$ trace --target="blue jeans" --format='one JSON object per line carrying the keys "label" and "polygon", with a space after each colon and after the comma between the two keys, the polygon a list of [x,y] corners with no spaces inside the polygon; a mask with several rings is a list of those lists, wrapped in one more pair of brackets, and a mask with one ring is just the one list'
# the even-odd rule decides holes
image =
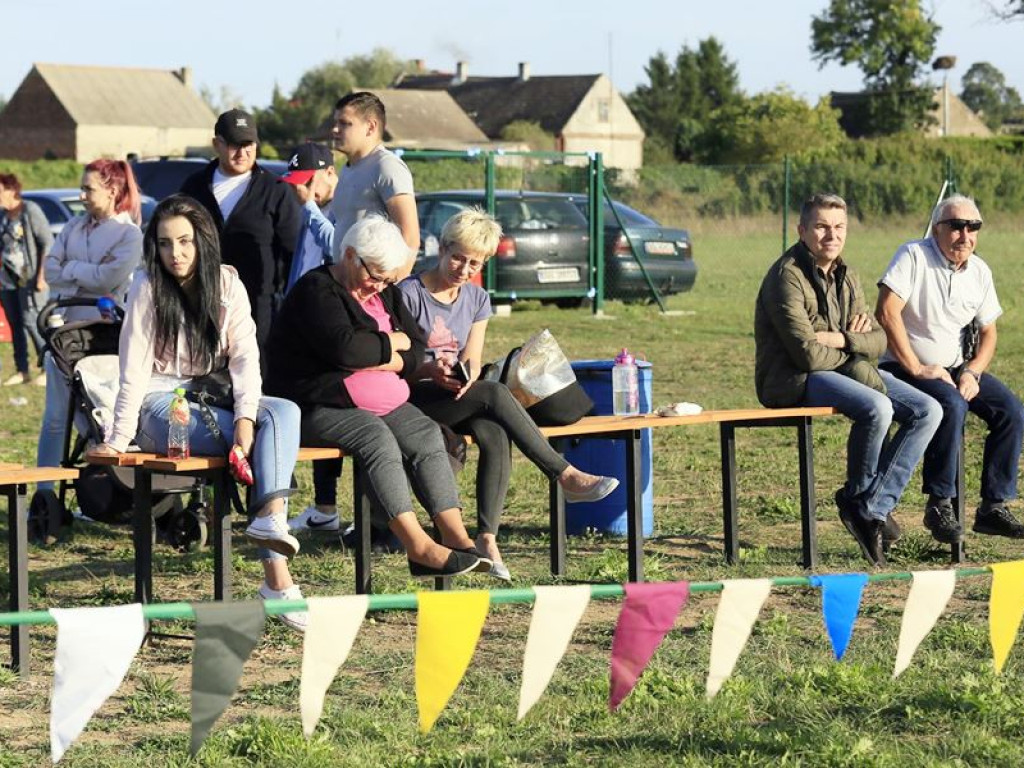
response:
{"label": "blue jeans", "polygon": [[17,372],[26,373],[30,370],[27,339],[32,338],[38,364],[42,368],[42,352],[44,343],[37,330],[36,323],[38,308],[44,306],[46,299],[46,292],[34,293],[29,287],[0,290],[0,304],[7,319],[11,330],[14,360]]}
{"label": "blue jeans", "polygon": [[[847,445],[847,498],[857,506],[865,517],[884,521],[895,507],[942,419],[942,409],[937,401],[885,371],[879,371],[888,393],[883,394],[837,372],[822,371],[809,373],[803,405],[834,407],[853,421]],[[893,420],[900,425],[891,439],[887,439]]]}
{"label": "blue jeans", "polygon": [[969,402],[960,395],[958,389],[940,380],[914,379],[896,363],[885,363],[886,368],[902,380],[938,401],[943,411],[942,421],[924,456],[923,469],[923,489],[925,493],[948,498],[956,496],[957,464],[967,412],[974,413],[985,422],[989,430],[984,447],[981,487],[981,498],[989,500],[1009,500],[1017,497],[1018,468],[1024,436],[1024,409],[1019,399],[996,377],[988,373],[981,375],[978,395]]}
{"label": "blue jeans", "polygon": [[[55,467],[60,466],[62,458],[69,401],[70,388],[67,380],[54,361],[51,352],[44,354],[44,369],[47,375],[43,418],[37,446],[37,465],[43,467]],[[84,415],[76,413],[75,423],[81,433],[88,434],[88,421]],[[53,489],[54,482],[39,482],[38,489]]]}
{"label": "blue jeans", "polygon": [[[252,511],[258,510],[275,498],[286,498],[292,494],[290,483],[298,452],[301,414],[297,405],[287,400],[264,396],[259,403],[251,458],[254,481]],[[145,398],[141,407],[136,443],[143,451],[166,453],[169,427],[169,415],[172,392],[151,392]],[[197,455],[223,455],[225,449],[221,442],[212,435],[202,420],[198,404],[190,402],[189,444],[191,452]],[[229,446],[234,440],[234,413],[213,407],[212,412]],[[257,552],[260,559],[280,558],[284,556],[261,547]]]}

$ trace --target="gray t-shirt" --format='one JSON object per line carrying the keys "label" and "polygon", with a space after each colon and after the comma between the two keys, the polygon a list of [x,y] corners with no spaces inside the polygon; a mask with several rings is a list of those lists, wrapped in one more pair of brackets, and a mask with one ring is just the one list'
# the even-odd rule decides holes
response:
{"label": "gray t-shirt", "polygon": [[331,252],[336,264],[339,260],[341,242],[349,228],[367,215],[378,215],[388,218],[387,203],[392,197],[402,194],[414,194],[412,174],[404,162],[381,144],[354,164],[345,165],[342,170],[332,203],[335,225],[335,236]]}
{"label": "gray t-shirt", "polygon": [[427,352],[434,358],[444,357],[450,360],[457,359],[459,354],[465,348],[472,325],[479,321],[488,319],[492,314],[489,296],[485,290],[473,284],[463,285],[453,303],[446,304],[434,298],[427,289],[417,274],[402,281],[399,285],[404,303],[427,336]]}

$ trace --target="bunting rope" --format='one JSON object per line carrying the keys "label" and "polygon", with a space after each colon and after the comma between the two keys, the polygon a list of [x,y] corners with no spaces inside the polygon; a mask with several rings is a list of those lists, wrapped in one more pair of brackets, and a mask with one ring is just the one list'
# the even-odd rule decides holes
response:
{"label": "bunting rope", "polygon": [[[143,618],[148,620],[196,619],[195,611],[191,603],[176,602],[147,604],[142,606]],[[370,595],[367,611],[408,610],[418,610],[419,593],[403,593],[392,595]],[[0,613],[0,626],[56,624],[56,620],[48,610],[24,612]],[[524,603],[534,603],[536,596],[533,588],[489,590],[489,605]],[[307,600],[264,600],[263,605],[268,616],[308,610]],[[590,584],[591,599],[606,599],[622,597],[625,593],[624,585],[618,584]],[[770,580],[773,587],[814,587],[812,580],[814,576],[802,577],[779,577]],[[867,575],[867,582],[900,581],[912,581],[913,572],[890,572]],[[706,592],[721,592],[725,586],[723,581],[707,582],[689,582],[689,593]],[[992,574],[992,567],[952,569],[958,579]]]}

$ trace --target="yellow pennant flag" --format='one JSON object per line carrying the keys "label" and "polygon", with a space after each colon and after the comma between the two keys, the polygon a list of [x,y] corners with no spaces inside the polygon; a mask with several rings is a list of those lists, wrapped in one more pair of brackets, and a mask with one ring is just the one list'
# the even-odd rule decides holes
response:
{"label": "yellow pennant flag", "polygon": [[1001,671],[1013,645],[1024,614],[1024,561],[992,564],[993,577],[990,598],[990,638],[993,649],[995,670],[998,675]]}
{"label": "yellow pennant flag", "polygon": [[429,732],[465,674],[479,638],[489,607],[489,591],[467,591],[463,592],[419,592],[418,597],[418,617],[415,668],[415,685],[421,732]]}

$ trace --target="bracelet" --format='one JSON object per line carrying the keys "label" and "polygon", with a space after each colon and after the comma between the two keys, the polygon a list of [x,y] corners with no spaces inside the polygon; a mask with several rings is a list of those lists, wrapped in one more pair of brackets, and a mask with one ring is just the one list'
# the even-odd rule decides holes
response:
{"label": "bracelet", "polygon": [[970,375],[975,378],[976,382],[980,383],[981,374],[975,371],[970,368],[965,366],[962,370],[961,374],[965,373]]}

